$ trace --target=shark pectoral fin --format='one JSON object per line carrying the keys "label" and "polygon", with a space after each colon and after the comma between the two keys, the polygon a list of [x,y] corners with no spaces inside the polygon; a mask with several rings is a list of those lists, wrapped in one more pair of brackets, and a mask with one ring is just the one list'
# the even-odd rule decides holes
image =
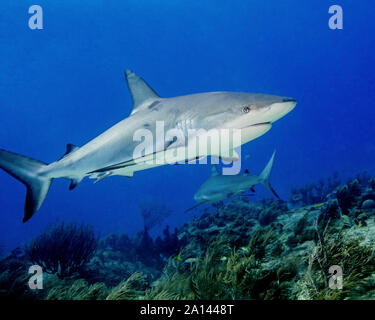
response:
{"label": "shark pectoral fin", "polygon": [[196,204],[189,208],[185,210],[185,214],[186,213],[196,208],[201,205],[207,203],[204,201],[202,202],[196,203]]}
{"label": "shark pectoral fin", "polygon": [[143,104],[147,101],[147,102],[158,99],[160,98],[154,90],[140,77],[131,71],[126,69],[125,76],[130,93],[132,98],[133,104],[133,110],[131,114],[133,114],[138,111]]}
{"label": "shark pectoral fin", "polygon": [[83,177],[79,178],[72,178],[71,181],[69,188],[69,190],[72,190],[77,187],[79,183],[83,180]]}
{"label": "shark pectoral fin", "polygon": [[106,172],[100,175],[98,175],[97,180],[94,181],[94,185],[95,184],[99,182],[105,178],[110,176],[111,174],[112,176],[112,171],[108,171],[110,172]]}
{"label": "shark pectoral fin", "polygon": [[240,159],[237,157],[220,157],[221,160],[226,162],[230,162],[237,161]]}
{"label": "shark pectoral fin", "polygon": [[113,175],[117,175],[126,177],[130,178],[134,176],[134,172],[132,169],[131,171],[132,167],[133,166],[127,167],[121,169],[115,170],[113,173]]}

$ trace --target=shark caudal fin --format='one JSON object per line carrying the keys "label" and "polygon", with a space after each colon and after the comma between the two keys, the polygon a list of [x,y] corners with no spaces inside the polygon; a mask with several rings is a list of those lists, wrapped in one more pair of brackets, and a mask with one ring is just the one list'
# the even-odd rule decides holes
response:
{"label": "shark caudal fin", "polygon": [[276,151],[274,151],[274,152],[271,157],[271,158],[264,169],[259,176],[260,183],[262,183],[276,198],[280,199],[280,198],[276,192],[272,187],[270,183],[270,176],[272,169],[275,155]]}
{"label": "shark caudal fin", "polygon": [[25,206],[25,213],[23,221],[24,222],[28,221],[41,206],[49,190],[52,179],[40,176],[39,171],[47,165],[42,162],[23,156],[0,149],[0,168],[4,170],[12,176],[24,184],[27,188],[27,192]]}

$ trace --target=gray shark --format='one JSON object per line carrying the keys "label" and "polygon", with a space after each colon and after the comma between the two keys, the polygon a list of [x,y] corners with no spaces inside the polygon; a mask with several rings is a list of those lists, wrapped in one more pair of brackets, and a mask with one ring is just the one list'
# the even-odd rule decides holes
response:
{"label": "gray shark", "polygon": [[188,211],[202,204],[208,204],[217,202],[249,190],[254,191],[253,187],[258,184],[263,184],[275,197],[279,199],[278,195],[272,187],[270,183],[270,177],[275,155],[275,151],[271,158],[262,172],[258,175],[251,175],[246,169],[245,173],[236,175],[220,175],[215,165],[212,165],[212,169],[211,177],[204,182],[194,196],[194,199],[197,203],[193,207],[187,210]]}
{"label": "gray shark", "polygon": [[[173,140],[167,140],[162,134],[151,140],[143,141],[147,146],[142,154],[135,156],[135,151],[141,140],[135,133],[142,129],[153,133],[157,131],[157,122],[162,120],[165,130],[178,129],[185,137],[192,129],[197,129],[197,136],[202,130],[223,129],[236,129],[241,131],[241,138],[240,145],[252,140],[266,133],[271,127],[273,123],[291,111],[296,106],[296,99],[271,95],[234,92],[214,92],[194,94],[169,98],[162,98],[141,78],[129,70],[125,70],[125,75],[128,87],[132,97],[133,109],[130,115],[80,148],[68,143],[66,152],[62,158],[55,162],[48,164],[11,152],[0,149],[0,167],[27,186],[24,222],[30,219],[40,208],[47,194],[53,179],[58,178],[64,178],[72,180],[69,189],[73,189],[86,177],[93,178],[99,181],[104,178],[115,175],[130,177],[137,171],[143,170],[165,164],[149,161],[169,152],[187,148],[187,144],[182,143],[181,139]],[[208,151],[202,156],[212,156],[221,157],[220,153]],[[179,160],[192,160],[183,155]],[[203,155],[198,153],[197,159]]]}

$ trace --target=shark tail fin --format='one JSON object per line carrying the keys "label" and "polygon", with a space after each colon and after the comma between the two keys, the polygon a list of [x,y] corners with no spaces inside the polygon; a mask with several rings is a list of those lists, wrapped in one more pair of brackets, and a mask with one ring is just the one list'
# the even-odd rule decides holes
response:
{"label": "shark tail fin", "polygon": [[264,169],[259,176],[260,183],[262,183],[276,198],[281,199],[273,188],[270,183],[270,176],[272,169],[275,155],[276,151],[274,151],[271,157],[271,158]]}
{"label": "shark tail fin", "polygon": [[52,179],[43,177],[39,174],[40,170],[47,165],[45,163],[20,155],[0,149],[0,168],[2,169],[21,182],[27,187],[27,192],[25,206],[25,213],[23,221],[24,222],[28,221],[41,206],[49,190]]}

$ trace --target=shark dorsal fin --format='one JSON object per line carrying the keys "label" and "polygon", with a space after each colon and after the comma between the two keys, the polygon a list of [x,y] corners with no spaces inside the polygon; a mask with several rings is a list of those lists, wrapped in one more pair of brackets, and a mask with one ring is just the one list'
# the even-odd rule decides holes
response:
{"label": "shark dorsal fin", "polygon": [[64,154],[60,159],[60,160],[69,154],[78,149],[80,148],[72,144],[67,144],[66,148],[66,152]]}
{"label": "shark dorsal fin", "polygon": [[216,166],[217,165],[212,165],[211,168],[211,175],[214,176],[218,176],[219,174],[219,172]]}
{"label": "shark dorsal fin", "polygon": [[133,114],[138,111],[139,111],[139,107],[145,104],[145,102],[151,102],[156,99],[161,98],[157,94],[142,78],[138,76],[130,70],[126,70],[125,75],[128,87],[132,98],[133,104],[133,110],[131,114]]}
{"label": "shark dorsal fin", "polygon": [[66,154],[68,154],[80,148],[72,144],[67,144],[66,150]]}

